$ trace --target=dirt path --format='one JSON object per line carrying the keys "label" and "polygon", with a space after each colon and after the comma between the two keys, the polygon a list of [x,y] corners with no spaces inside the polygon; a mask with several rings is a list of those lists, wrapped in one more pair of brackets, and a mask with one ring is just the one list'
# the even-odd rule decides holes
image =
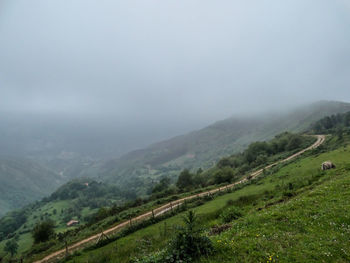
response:
{"label": "dirt path", "polygon": [[[149,218],[153,216],[159,216],[170,210],[175,207],[181,205],[185,200],[189,200],[194,198],[203,196],[215,193],[219,191],[225,190],[233,187],[237,185],[248,181],[255,178],[260,175],[263,171],[277,165],[277,164],[285,162],[297,157],[298,156],[309,150],[314,149],[321,145],[325,139],[325,135],[314,135],[317,137],[317,141],[312,145],[282,160],[278,161],[250,174],[250,176],[232,184],[231,184],[208,191],[176,200],[176,201],[168,203],[160,207],[153,210],[131,219],[131,221],[126,221],[104,231],[103,233],[107,235],[114,233],[129,225],[131,223],[135,223]],[[96,234],[79,242],[72,245],[68,247],[69,252],[71,252],[85,247],[94,241],[95,242],[100,239],[101,234]],[[62,249],[55,252],[38,261],[33,262],[35,263],[46,263],[65,256],[66,250]]]}

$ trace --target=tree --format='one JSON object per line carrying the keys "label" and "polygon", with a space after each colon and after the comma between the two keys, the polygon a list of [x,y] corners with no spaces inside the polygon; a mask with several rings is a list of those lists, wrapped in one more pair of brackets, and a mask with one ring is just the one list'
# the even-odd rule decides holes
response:
{"label": "tree", "polygon": [[268,158],[266,154],[259,154],[256,159],[255,162],[256,165],[260,165],[266,163]]}
{"label": "tree", "polygon": [[38,243],[47,241],[48,240],[55,235],[54,228],[54,222],[51,220],[46,220],[36,225],[33,230],[32,235],[34,239],[34,243]]}
{"label": "tree", "polygon": [[200,229],[200,225],[199,220],[193,211],[189,211],[183,219],[185,225],[179,229],[174,239],[170,243],[169,255],[166,262],[190,262],[194,259],[204,255],[208,255],[213,252],[213,247],[212,243],[209,238],[202,234],[202,229]]}
{"label": "tree", "polygon": [[297,135],[292,135],[286,147],[288,151],[289,150],[293,150],[301,146],[302,141],[301,137]]}
{"label": "tree", "polygon": [[225,167],[215,172],[214,176],[214,180],[215,184],[228,183],[230,183],[234,177],[234,170],[229,167]]}
{"label": "tree", "polygon": [[178,178],[178,180],[176,184],[178,188],[182,190],[189,187],[193,185],[193,176],[189,171],[188,169],[184,169],[180,174]]}
{"label": "tree", "polygon": [[217,164],[217,167],[221,168],[229,166],[231,166],[231,163],[229,158],[228,157],[224,158],[226,157],[223,158],[220,160],[219,161]]}
{"label": "tree", "polygon": [[343,127],[338,127],[336,130],[336,134],[338,138],[338,140],[342,140],[343,138],[343,131],[344,133]]}
{"label": "tree", "polygon": [[165,190],[169,187],[170,183],[170,178],[168,177],[164,177],[162,178],[161,178],[160,182],[152,189],[152,193],[161,192]]}
{"label": "tree", "polygon": [[203,173],[203,169],[201,167],[199,168],[198,169],[196,173],[198,175],[202,174]]}
{"label": "tree", "polygon": [[18,243],[13,239],[8,241],[7,241],[4,248],[4,251],[11,254],[11,258],[12,257],[17,253],[18,247]]}

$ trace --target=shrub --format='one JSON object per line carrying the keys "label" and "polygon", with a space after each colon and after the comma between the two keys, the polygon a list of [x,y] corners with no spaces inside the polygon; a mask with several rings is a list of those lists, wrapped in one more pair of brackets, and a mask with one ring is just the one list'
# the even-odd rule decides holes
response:
{"label": "shrub", "polygon": [[231,199],[229,199],[228,201],[227,199],[226,206],[230,206],[234,205],[234,201]]}
{"label": "shrub", "polygon": [[89,259],[88,259],[87,263],[107,263],[111,262],[111,254],[105,253],[100,253],[96,254],[92,254],[94,255]]}
{"label": "shrub", "polygon": [[185,227],[181,228],[180,229],[170,244],[169,254],[168,257],[171,262],[181,260],[189,263],[193,259],[197,258],[202,255],[207,255],[211,253],[213,249],[213,247],[209,238],[201,234],[201,231],[198,227],[198,221],[197,217],[193,211],[189,211],[184,218]]}
{"label": "shrub", "polygon": [[203,255],[210,255],[213,251],[213,246],[209,238],[201,234],[203,232],[198,227],[198,219],[193,211],[189,211],[184,218],[185,227],[180,227],[174,239],[170,243],[168,248],[162,251],[148,256],[143,258],[134,260],[133,262],[144,263],[168,263],[172,262],[176,263],[185,262],[192,262],[197,258]]}
{"label": "shrub", "polygon": [[283,192],[283,197],[286,198],[290,198],[296,195],[297,194],[293,191],[291,190],[287,190]]}
{"label": "shrub", "polygon": [[38,243],[47,241],[52,237],[55,235],[54,228],[54,223],[52,220],[48,220],[37,224],[34,228],[32,234],[34,239],[34,243]]}
{"label": "shrub", "polygon": [[16,240],[13,239],[8,241],[5,244],[4,251],[10,253],[12,258],[17,252],[18,248],[18,242],[17,244]]}
{"label": "shrub", "polygon": [[263,196],[263,193],[260,193],[256,194],[252,194],[240,196],[237,200],[234,201],[234,204],[237,206],[241,206],[239,207],[246,206],[252,204],[258,200]]}
{"label": "shrub", "polygon": [[56,245],[56,244],[55,240],[50,240],[50,241],[42,243],[36,244],[34,244],[28,252],[27,254],[29,255],[33,255],[38,254],[42,252],[46,251],[52,247]]}
{"label": "shrub", "polygon": [[227,209],[223,211],[223,212],[220,216],[221,220],[225,223],[228,223],[232,221],[233,220],[237,219],[242,216],[242,211],[237,207],[231,207]]}

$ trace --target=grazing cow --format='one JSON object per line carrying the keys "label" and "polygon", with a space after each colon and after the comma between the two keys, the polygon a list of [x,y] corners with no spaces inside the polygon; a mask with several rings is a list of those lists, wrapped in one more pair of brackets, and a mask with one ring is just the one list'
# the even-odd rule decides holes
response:
{"label": "grazing cow", "polygon": [[322,163],[321,168],[322,170],[326,170],[331,169],[337,167],[330,161],[326,161]]}

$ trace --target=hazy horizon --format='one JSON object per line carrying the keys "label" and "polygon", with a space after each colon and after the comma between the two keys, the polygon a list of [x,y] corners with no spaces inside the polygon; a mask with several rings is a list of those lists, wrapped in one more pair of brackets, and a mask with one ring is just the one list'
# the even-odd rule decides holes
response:
{"label": "hazy horizon", "polygon": [[35,1],[1,0],[0,5],[0,111],[9,112],[80,116],[91,116],[98,119],[112,117],[118,121],[149,122],[169,120],[190,123],[197,127],[237,114],[273,110],[323,99],[350,101],[349,85],[350,77],[350,0],[323,1],[223,1],[219,3],[210,1],[126,1]]}
{"label": "hazy horizon", "polygon": [[[48,140],[67,135],[84,144],[99,138],[106,149],[118,147],[123,152],[202,128],[218,121],[234,116],[248,116],[266,113],[278,113],[320,100],[350,101],[349,85],[350,75],[350,0],[316,1],[224,1],[218,2],[193,0],[189,1],[89,1],[1,0],[0,8],[0,118],[14,124],[15,134],[23,132],[34,138],[53,133]],[[34,127],[24,126],[32,121]]]}

